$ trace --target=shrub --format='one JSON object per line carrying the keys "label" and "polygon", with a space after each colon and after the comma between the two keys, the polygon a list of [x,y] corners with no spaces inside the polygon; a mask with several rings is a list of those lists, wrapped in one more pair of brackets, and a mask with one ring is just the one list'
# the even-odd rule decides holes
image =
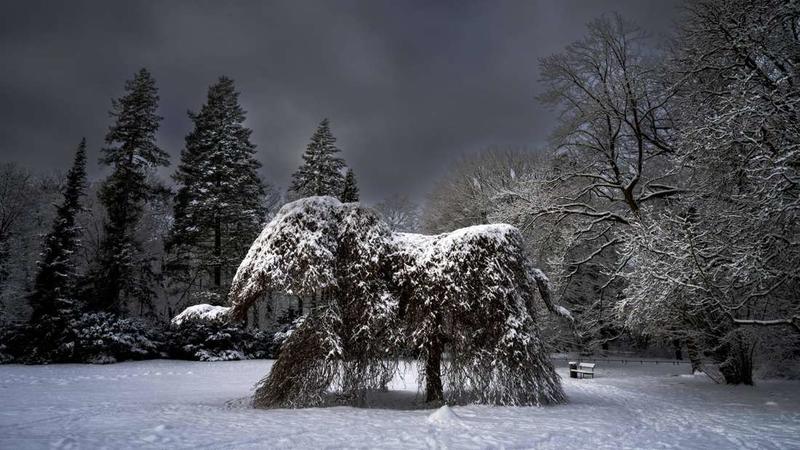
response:
{"label": "shrub", "polygon": [[171,358],[205,361],[217,361],[267,358],[272,357],[274,347],[272,334],[258,330],[251,330],[220,322],[214,321],[208,322],[187,320],[179,324],[173,324],[167,334],[167,352]]}
{"label": "shrub", "polygon": [[107,363],[125,360],[145,359],[165,356],[159,351],[163,344],[163,336],[159,328],[140,320],[118,317],[107,312],[79,313],[64,313],[58,316],[45,316],[35,322],[16,326],[9,329],[2,337],[3,346],[0,350],[0,362],[45,363],[80,362],[87,363]]}

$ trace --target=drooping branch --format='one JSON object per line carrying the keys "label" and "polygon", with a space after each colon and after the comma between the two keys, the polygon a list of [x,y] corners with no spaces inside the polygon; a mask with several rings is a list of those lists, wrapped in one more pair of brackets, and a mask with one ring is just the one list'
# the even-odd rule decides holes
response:
{"label": "drooping branch", "polygon": [[765,326],[763,327],[782,326],[790,326],[794,327],[800,333],[800,316],[794,316],[789,318],[767,320],[747,319],[733,319],[733,322],[738,325]]}
{"label": "drooping branch", "polygon": [[563,306],[554,304],[548,278],[541,270],[533,268],[529,270],[530,276],[535,280],[540,296],[548,311],[555,315],[565,319],[574,324],[574,318],[569,310]]}

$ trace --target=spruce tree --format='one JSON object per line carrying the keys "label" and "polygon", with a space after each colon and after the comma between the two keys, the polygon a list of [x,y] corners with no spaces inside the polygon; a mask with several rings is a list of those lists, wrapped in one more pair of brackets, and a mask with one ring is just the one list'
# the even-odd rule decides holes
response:
{"label": "spruce tree", "polygon": [[72,304],[72,292],[77,276],[73,256],[78,248],[81,229],[75,221],[81,210],[80,199],[85,194],[86,177],[86,142],[84,138],[78,146],[72,166],[67,175],[65,184],[62,189],[63,201],[57,208],[51,231],[44,238],[42,251],[33,291],[29,298],[29,302],[33,310],[33,321],[45,316],[57,314],[59,310],[69,308]]}
{"label": "spruce tree", "polygon": [[[197,114],[189,113],[195,128],[186,138],[180,164],[174,178],[179,186],[175,201],[175,221],[168,244],[172,259],[168,267],[174,278],[188,282],[191,290],[210,278],[211,290],[204,290],[201,295],[211,294],[200,301],[218,303],[223,300],[231,279],[253,240],[258,234],[266,215],[264,187],[257,173],[260,164],[254,157],[255,145],[250,142],[251,130],[243,126],[245,112],[238,102],[238,94],[231,79],[223,77],[209,88],[206,102]],[[207,277],[197,277],[198,273],[205,273]]]}
{"label": "spruce tree", "polygon": [[169,165],[168,154],[157,146],[155,137],[161,118],[156,112],[159,98],[155,81],[146,69],[141,69],[132,80],[127,81],[125,85],[126,94],[120,99],[112,100],[112,110],[110,114],[116,121],[110,126],[105,139],[107,147],[103,148],[102,163],[111,167],[113,171],[100,188],[99,197],[107,212],[99,258],[92,271],[91,278],[94,286],[89,305],[99,309],[121,311],[131,307],[133,302],[138,302],[141,310],[150,304],[153,295],[152,286],[155,276],[152,269],[152,258],[145,254],[136,232],[147,202],[155,198],[159,189],[151,179],[156,167]]}
{"label": "spruce tree", "polygon": [[341,151],[335,145],[336,140],[330,130],[327,117],[320,124],[313,136],[303,156],[304,161],[300,168],[293,174],[290,188],[295,198],[300,198],[312,196],[326,196],[340,197],[344,185],[344,178],[341,172],[345,166],[344,161],[336,155]]}
{"label": "spruce tree", "polygon": [[359,202],[359,191],[355,177],[352,169],[348,169],[344,181],[344,186],[340,198],[343,203],[354,202]]}

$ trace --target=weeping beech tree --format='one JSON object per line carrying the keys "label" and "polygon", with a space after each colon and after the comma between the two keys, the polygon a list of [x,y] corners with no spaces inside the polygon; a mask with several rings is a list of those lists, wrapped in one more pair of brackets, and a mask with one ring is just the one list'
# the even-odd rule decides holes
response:
{"label": "weeping beech tree", "polygon": [[297,330],[288,338],[270,374],[256,386],[255,407],[300,407],[320,405],[330,393],[337,392],[340,404],[364,404],[366,392],[384,387],[397,370],[400,355],[414,355],[420,360],[420,376],[429,402],[452,402],[469,401],[507,405],[540,405],[565,401],[560,383],[540,339],[533,312],[536,287],[543,289],[545,303],[551,311],[566,315],[563,310],[553,306],[546,295],[546,277],[528,264],[518,230],[508,225],[484,225],[435,236],[392,233],[376,212],[355,204],[343,204],[331,197],[312,197],[286,204],[257,238],[235,276],[229,296],[234,320],[245,317],[248,307],[271,291],[320,299]]}

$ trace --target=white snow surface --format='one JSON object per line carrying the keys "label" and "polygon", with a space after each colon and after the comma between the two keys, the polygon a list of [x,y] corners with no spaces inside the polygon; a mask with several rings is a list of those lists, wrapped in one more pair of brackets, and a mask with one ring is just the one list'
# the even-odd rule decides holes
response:
{"label": "white snow surface", "polygon": [[373,408],[336,407],[289,410],[255,410],[247,405],[252,386],[270,369],[272,361],[195,362],[159,360],[102,365],[0,366],[0,449],[56,448],[444,448],[698,448],[711,449],[752,448],[800,448],[800,381],[762,381],[755,387],[715,385],[704,376],[689,375],[688,365],[646,365],[599,362],[596,379],[569,379],[563,362],[557,361],[569,402],[565,405],[542,407],[453,406],[436,410],[420,409],[414,366],[406,366],[405,374],[394,379],[389,393],[375,394]]}
{"label": "white snow surface", "polygon": [[226,321],[231,307],[216,306],[207,304],[198,304],[187,308],[171,320],[172,325],[180,325],[185,321],[198,321],[205,322]]}
{"label": "white snow surface", "polygon": [[509,224],[492,224],[478,225],[461,228],[450,232],[437,235],[427,235],[411,233],[396,232],[392,234],[392,242],[403,251],[414,255],[419,260],[419,264],[424,264],[438,256],[452,251],[457,248],[461,248],[467,252],[471,250],[470,242],[480,238],[495,240],[499,246],[507,245],[509,241],[515,239],[511,236],[520,233],[517,229]]}

